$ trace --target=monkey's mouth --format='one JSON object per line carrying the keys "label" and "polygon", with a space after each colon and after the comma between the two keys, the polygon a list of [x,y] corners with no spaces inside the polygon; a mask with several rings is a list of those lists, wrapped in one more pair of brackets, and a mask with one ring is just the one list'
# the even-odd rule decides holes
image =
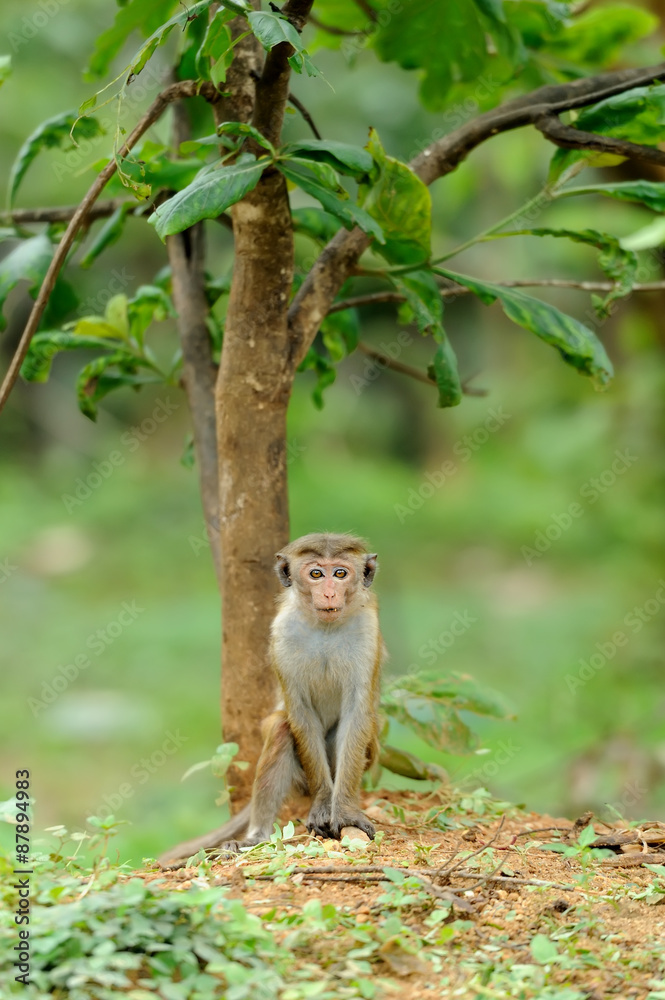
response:
{"label": "monkey's mouth", "polygon": [[342,610],[341,608],[335,607],[329,608],[318,608],[317,611],[327,614],[335,614]]}

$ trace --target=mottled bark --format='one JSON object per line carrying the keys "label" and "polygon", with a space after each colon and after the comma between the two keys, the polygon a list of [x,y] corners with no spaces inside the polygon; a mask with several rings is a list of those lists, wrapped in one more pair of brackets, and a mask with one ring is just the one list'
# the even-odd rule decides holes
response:
{"label": "mottled bark", "polygon": [[[246,802],[261,747],[260,722],[274,707],[275,685],[267,655],[268,636],[277,584],[273,571],[274,555],[289,537],[286,465],[286,413],[295,370],[289,363],[288,308],[294,269],[294,244],[286,184],[281,173],[267,171],[254,191],[232,209],[234,240],[234,267],[216,395],[222,582],[222,716],[224,741],[239,743],[242,758],[253,766],[246,771],[234,771],[234,809]],[[249,120],[274,142],[279,139],[288,92],[290,46],[285,43],[270,51],[259,74],[255,38],[241,42],[226,83],[231,95],[215,109],[217,120]]]}
{"label": "mottled bark", "polygon": [[[286,416],[293,375],[288,366],[288,294],[293,276],[293,240],[285,181],[278,172],[264,177],[258,188],[233,209],[235,250],[233,278],[216,397],[220,495],[220,536],[223,559],[222,608],[223,718],[224,740],[240,744],[243,758],[255,765],[261,748],[260,721],[274,708],[275,687],[266,652],[277,584],[273,569],[274,555],[289,537],[286,465]],[[247,799],[254,767],[234,775],[236,806]]]}
{"label": "mottled bark", "polygon": [[183,357],[183,380],[193,424],[194,448],[206,527],[218,582],[221,587],[221,574],[219,542],[217,438],[214,398],[217,369],[213,362],[210,336],[206,324],[208,305],[205,294],[204,241],[204,224],[199,224],[184,232],[167,238],[166,242],[172,275],[173,302],[178,315],[178,327]]}

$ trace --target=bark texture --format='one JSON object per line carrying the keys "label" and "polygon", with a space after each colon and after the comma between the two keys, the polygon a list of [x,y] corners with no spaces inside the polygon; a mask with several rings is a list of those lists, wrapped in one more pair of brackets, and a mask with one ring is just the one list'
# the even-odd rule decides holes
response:
{"label": "bark texture", "polygon": [[217,437],[214,397],[217,369],[213,362],[210,336],[206,324],[208,305],[205,294],[204,241],[204,227],[200,223],[184,232],[167,238],[167,249],[171,267],[173,299],[178,316],[178,327],[183,357],[183,379],[192,418],[195,456],[199,478],[205,522],[218,582],[221,587],[221,573],[219,541]]}
{"label": "bark texture", "polygon": [[289,538],[286,462],[286,416],[293,376],[288,367],[288,293],[293,277],[293,241],[286,187],[283,177],[276,172],[264,177],[255,190],[233,209],[235,252],[233,281],[224,334],[224,343],[216,393],[220,497],[220,538],[223,557],[222,604],[223,721],[224,739],[242,746],[241,756],[253,765],[249,771],[236,771],[234,805],[242,804],[250,794],[252,776],[261,746],[260,722],[274,707],[275,685],[267,658],[267,642],[278,582],[273,571],[275,553]]}
{"label": "bark texture", "polygon": [[[225,742],[236,742],[251,768],[232,772],[234,810],[247,801],[261,746],[260,721],[274,709],[275,684],[266,652],[277,584],[273,570],[275,554],[289,539],[286,463],[286,414],[295,371],[289,347],[288,307],[294,272],[294,242],[286,182],[276,169],[265,173],[254,191],[233,207],[234,266],[216,394],[221,559],[222,563],[222,721]],[[270,141],[279,142],[288,92],[292,47],[285,42],[270,50],[261,68],[257,39],[251,36],[240,42],[226,84],[229,96],[215,108],[216,120],[251,121]],[[304,26],[313,0],[289,0],[282,11],[298,28]],[[248,141],[246,148],[258,155],[263,151]]]}

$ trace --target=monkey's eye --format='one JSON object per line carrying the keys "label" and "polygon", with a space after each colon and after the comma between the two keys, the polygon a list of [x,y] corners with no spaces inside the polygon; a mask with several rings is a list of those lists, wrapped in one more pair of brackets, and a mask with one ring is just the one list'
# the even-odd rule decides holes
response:
{"label": "monkey's eye", "polygon": [[338,569],[336,570],[335,570],[333,575],[338,578],[341,579],[345,578],[348,575],[346,570],[342,569]]}
{"label": "monkey's eye", "polygon": [[319,569],[313,569],[310,573],[310,577],[314,579],[320,579],[323,575],[322,571]]}

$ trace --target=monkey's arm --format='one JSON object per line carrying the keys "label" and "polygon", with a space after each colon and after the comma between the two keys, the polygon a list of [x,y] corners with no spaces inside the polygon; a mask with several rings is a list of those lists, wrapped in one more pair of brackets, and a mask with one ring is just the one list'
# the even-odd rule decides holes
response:
{"label": "monkey's arm", "polygon": [[307,825],[314,833],[324,836],[330,836],[329,824],[333,789],[333,782],[326,750],[325,735],[321,721],[311,704],[296,691],[285,686],[284,693],[286,708],[298,758],[304,772],[312,802]]}
{"label": "monkey's arm", "polygon": [[363,774],[371,761],[377,737],[377,715],[373,690],[354,689],[348,693],[342,708],[342,715],[338,729],[336,748],[336,767],[331,806],[331,833],[337,838],[343,826],[357,826],[373,838],[375,829],[364,816],[359,805],[359,792]]}

